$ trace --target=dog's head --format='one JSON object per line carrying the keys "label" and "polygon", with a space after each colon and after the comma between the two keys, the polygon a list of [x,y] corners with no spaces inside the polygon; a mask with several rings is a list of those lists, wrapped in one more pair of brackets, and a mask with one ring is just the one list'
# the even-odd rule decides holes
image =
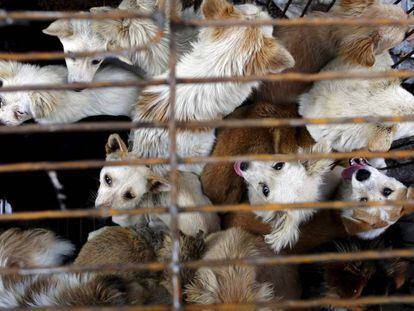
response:
{"label": "dog's head", "polygon": [[[170,190],[170,184],[166,179],[152,172],[148,166],[107,166],[102,169],[100,175],[100,185],[95,203],[95,207],[108,207],[121,210],[137,208],[142,200],[145,196],[162,192],[166,192]],[[118,134],[114,134],[109,137],[106,147],[106,161],[117,161],[134,159],[133,155],[129,154],[127,147]]]}
{"label": "dog's head", "polygon": [[56,103],[56,92],[50,91],[30,91],[8,92],[1,92],[1,87],[21,86],[39,84],[47,84],[53,81],[57,83],[62,82],[62,68],[56,66],[56,70],[51,70],[46,67],[42,68],[33,65],[14,62],[10,62],[0,61],[0,122],[6,125],[15,126],[21,124],[27,120],[41,118],[45,117],[53,111]]}
{"label": "dog's head", "polygon": [[[85,20],[57,20],[48,26],[43,32],[48,35],[55,36],[59,38],[62,44],[65,53],[74,53],[92,51],[105,51],[107,43],[103,38],[92,31],[92,24],[93,22]],[[67,58],[65,59],[68,70],[68,82],[91,82],[100,66],[102,64],[103,58],[98,57],[96,58],[87,57],[85,58]]]}
{"label": "dog's head", "polygon": [[[258,75],[281,71],[294,66],[294,60],[290,53],[272,36],[272,26],[264,26],[244,27],[235,26],[231,27],[213,27],[203,28],[200,32],[200,41],[207,42],[213,47],[211,53],[223,53],[223,62],[230,61],[224,57],[230,57],[234,65],[232,69],[231,75]],[[202,11],[205,19],[210,20],[222,19],[225,20],[235,19],[242,20],[259,20],[268,19],[269,15],[258,7],[251,4],[233,5],[225,0],[207,0],[203,2]]]}
{"label": "dog's head", "polygon": [[[308,202],[319,200],[319,189],[323,182],[323,178],[326,172],[328,172],[332,161],[323,159],[321,160],[313,160],[286,162],[236,162],[234,166],[235,172],[244,179],[247,185],[250,203],[254,204]],[[274,216],[275,212],[261,211],[255,213],[264,219],[269,220]],[[316,146],[311,150],[319,152],[321,146]]]}
{"label": "dog's head", "polygon": [[[402,42],[408,27],[406,26],[354,26],[350,27],[338,26],[336,28],[334,41],[338,42],[339,54],[345,59],[353,63],[365,66],[372,66],[375,62],[375,56],[383,53]],[[389,4],[382,4],[376,0],[341,0],[333,9],[332,14],[339,17],[355,17],[368,19],[379,18],[383,18],[399,20],[407,19],[407,15],[400,6]]]}
{"label": "dog's head", "polygon": [[[359,201],[363,202],[374,201],[397,200],[405,200],[409,193],[407,187],[397,180],[384,174],[372,166],[364,159],[350,159],[350,166],[342,172],[344,182],[340,190],[341,198],[348,201]],[[372,239],[384,232],[387,228],[398,220],[402,214],[402,206],[382,206],[380,207],[359,208],[343,210],[342,215],[346,229],[351,233],[356,233],[360,238]],[[356,232],[358,230],[363,232]]]}

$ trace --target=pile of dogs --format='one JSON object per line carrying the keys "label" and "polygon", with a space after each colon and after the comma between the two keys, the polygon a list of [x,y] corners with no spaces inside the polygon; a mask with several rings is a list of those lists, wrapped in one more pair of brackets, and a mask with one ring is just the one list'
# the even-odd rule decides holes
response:
{"label": "pile of dogs", "polygon": [[[249,27],[179,28],[176,32],[178,60],[176,74],[181,78],[245,76],[287,72],[308,72],[331,71],[374,72],[389,71],[392,64],[388,50],[400,43],[408,29],[403,26],[323,26],[306,28],[261,26]],[[377,207],[317,211],[312,209],[277,211],[234,212],[221,214],[196,212],[180,213],[178,226],[180,231],[180,261],[270,257],[279,254],[307,253],[330,243],[335,252],[356,251],[374,246],[387,229],[412,210],[412,206],[381,206]],[[383,159],[354,158],[348,161],[312,160],[285,162],[247,162],[180,165],[178,181],[178,205],[182,207],[249,202],[253,205],[271,203],[292,203],[337,200],[358,202],[412,199],[412,189],[378,169],[385,165]],[[314,82],[240,82],[205,84],[178,84],[176,92],[176,121],[199,121],[227,119],[295,118],[377,116],[401,116],[414,114],[414,96],[401,87],[398,79],[375,79],[329,80]],[[383,262],[381,269],[371,262],[329,263],[309,267],[296,265],[208,267],[181,270],[184,303],[201,304],[273,302],[319,295],[340,298],[356,298],[366,294],[368,285],[374,277],[391,280],[395,288],[403,287],[408,269],[407,261],[397,259]],[[76,257],[74,265],[115,264],[122,265],[157,261],[167,263],[171,260],[172,243],[169,214],[151,215],[151,207],[169,206],[171,186],[168,166],[106,166],[101,171],[96,207],[123,210],[147,208],[147,215],[115,216],[111,220],[120,226],[106,227],[90,233],[88,240]],[[215,131],[211,128],[181,129],[177,131],[177,151],[180,156],[233,156],[249,154],[299,154],[355,150],[388,151],[394,140],[414,135],[414,123],[311,125],[301,128],[228,128]],[[172,292],[171,271],[159,272],[135,271],[71,273],[50,275],[1,275],[0,280],[0,308],[29,307],[155,304],[171,303]],[[70,123],[94,115],[128,116],[134,121],[168,121],[170,113],[169,85],[155,85],[141,89],[134,87],[55,91],[0,92],[0,122],[11,127],[32,119],[41,124]],[[166,79],[169,74],[168,68],[170,30],[149,19],[121,19],[117,20],[57,20],[44,30],[45,34],[58,37],[66,52],[129,49],[151,43],[148,49],[135,51],[118,58],[145,71],[145,78]],[[144,78],[125,69],[102,65],[103,58],[66,59],[67,66],[40,66],[0,60],[0,87],[55,83],[102,81],[138,81]],[[0,267],[42,267],[61,264],[74,253],[74,247],[49,231],[40,229],[28,230],[11,229],[0,234]],[[105,147],[107,162],[151,157],[168,157],[169,135],[167,129],[141,128],[132,130],[128,147],[118,134],[111,134]],[[268,14],[254,4],[233,5],[225,0],[204,0],[200,7],[178,5],[176,14],[206,20],[224,19],[263,20],[269,18]],[[375,18],[407,19],[407,15],[397,6],[378,3],[374,0],[339,0],[329,13],[315,11],[308,17]],[[147,14],[159,7],[156,0],[125,0],[116,8],[104,7],[92,8],[92,12],[127,10]],[[162,37],[159,41],[152,40],[161,29]]]}

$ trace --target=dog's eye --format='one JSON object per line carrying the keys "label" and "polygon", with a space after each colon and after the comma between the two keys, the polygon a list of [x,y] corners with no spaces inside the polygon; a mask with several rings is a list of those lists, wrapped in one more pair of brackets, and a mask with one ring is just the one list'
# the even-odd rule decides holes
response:
{"label": "dog's eye", "polygon": [[286,162],[279,162],[277,163],[272,167],[276,170],[280,170],[284,167],[285,163]]}
{"label": "dog's eye", "polygon": [[0,80],[0,87],[4,86],[3,85],[3,82],[4,81]]}
{"label": "dog's eye", "polygon": [[92,61],[92,65],[95,65],[96,66],[100,64],[101,62],[101,60],[99,59],[95,59],[93,60]]}
{"label": "dog's eye", "polygon": [[361,197],[363,198],[360,198],[360,202],[367,202],[368,200],[369,199],[365,197]]}
{"label": "dog's eye", "polygon": [[108,186],[111,186],[112,182],[112,180],[110,176],[106,175],[105,174],[104,179],[105,181]]}
{"label": "dog's eye", "polygon": [[263,185],[262,188],[262,192],[265,197],[269,197],[268,196],[270,192],[270,190],[267,185]]}
{"label": "dog's eye", "polygon": [[383,190],[383,194],[386,198],[387,197],[394,192],[393,191],[393,190],[389,188],[384,188]]}

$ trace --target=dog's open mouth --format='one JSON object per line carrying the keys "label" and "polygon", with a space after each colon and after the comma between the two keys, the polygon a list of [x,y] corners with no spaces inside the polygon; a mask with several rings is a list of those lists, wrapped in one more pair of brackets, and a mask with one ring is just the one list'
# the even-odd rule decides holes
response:
{"label": "dog's open mouth", "polygon": [[239,161],[235,162],[234,166],[233,166],[235,171],[238,176],[243,177],[241,169],[241,163],[242,162]]}
{"label": "dog's open mouth", "polygon": [[349,167],[345,169],[344,170],[341,175],[342,175],[342,178],[346,180],[351,180],[354,173],[360,169],[364,168],[366,166],[370,166],[369,162],[364,158],[351,158],[349,161]]}

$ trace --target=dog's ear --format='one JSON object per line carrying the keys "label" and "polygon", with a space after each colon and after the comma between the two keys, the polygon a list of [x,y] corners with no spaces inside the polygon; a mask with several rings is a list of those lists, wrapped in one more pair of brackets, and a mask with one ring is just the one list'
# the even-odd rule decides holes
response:
{"label": "dog's ear", "polygon": [[[288,51],[285,47],[280,44],[273,38],[267,38],[263,38],[263,44],[260,53],[255,53],[249,60],[246,64],[245,74],[250,75],[259,75],[271,73],[278,73],[295,65],[295,61],[292,55]],[[257,31],[256,29],[251,31]]]}
{"label": "dog's ear", "polygon": [[126,156],[128,153],[128,148],[122,139],[118,134],[111,134],[109,137],[107,142],[105,146],[106,155],[108,158],[108,156],[116,154],[122,158]]}
{"label": "dog's ear", "polygon": [[379,41],[379,36],[378,32],[374,32],[368,36],[362,36],[355,34],[349,36],[342,41],[339,48],[339,53],[343,59],[352,63],[370,67],[374,65],[375,61],[375,50]]}
{"label": "dog's ear", "polygon": [[377,0],[340,0],[338,4],[338,7],[343,11],[348,13],[352,15],[358,15],[362,13],[367,7],[371,6],[376,3],[377,3]]}
{"label": "dog's ear", "polygon": [[38,91],[30,93],[30,109],[32,114],[34,118],[44,118],[50,115],[55,109],[58,100],[54,92],[45,91],[37,92]]}
{"label": "dog's ear", "polygon": [[225,0],[205,0],[202,6],[202,10],[203,14],[206,19],[213,19],[229,17],[234,13],[234,6],[227,1]]}
{"label": "dog's ear", "polygon": [[[306,160],[302,162],[306,170],[308,175],[313,176],[320,176],[324,174],[330,170],[330,168],[334,161],[331,159],[318,159],[312,160]],[[327,153],[332,151],[332,150],[329,144],[323,141],[316,143],[311,149],[306,152],[306,151],[303,153]]]}
{"label": "dog's ear", "polygon": [[[408,204],[407,204],[403,206],[402,217],[403,215],[407,215],[413,213],[414,213],[414,205]],[[412,186],[408,187],[406,196],[406,200],[414,200],[414,186],[410,185]]]}
{"label": "dog's ear", "polygon": [[168,192],[171,190],[171,186],[168,180],[160,176],[154,175],[149,175],[147,179],[148,181],[148,188],[149,192],[155,193]]}
{"label": "dog's ear", "polygon": [[66,38],[72,36],[74,33],[73,27],[70,22],[69,20],[57,20],[49,25],[46,29],[43,30],[43,33],[48,35],[60,37],[58,38]]}
{"label": "dog's ear", "polygon": [[397,125],[392,125],[390,126],[378,124],[373,124],[375,125],[371,125],[371,133],[368,142],[368,147],[369,151],[378,152],[384,152],[388,151],[391,147],[392,142],[394,138],[395,133],[397,130]]}

